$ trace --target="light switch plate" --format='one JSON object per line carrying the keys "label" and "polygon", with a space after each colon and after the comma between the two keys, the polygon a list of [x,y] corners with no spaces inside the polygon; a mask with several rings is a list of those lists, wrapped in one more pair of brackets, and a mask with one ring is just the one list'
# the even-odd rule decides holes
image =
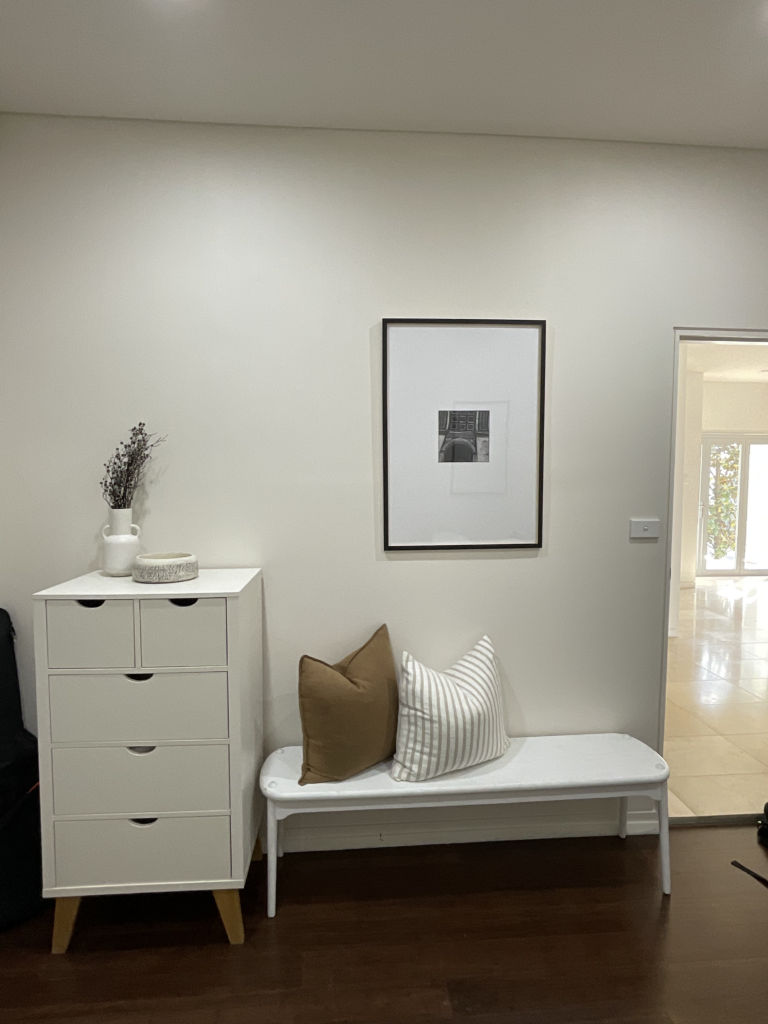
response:
{"label": "light switch plate", "polygon": [[630,539],[658,539],[660,535],[660,521],[658,517],[651,517],[647,518],[630,518]]}

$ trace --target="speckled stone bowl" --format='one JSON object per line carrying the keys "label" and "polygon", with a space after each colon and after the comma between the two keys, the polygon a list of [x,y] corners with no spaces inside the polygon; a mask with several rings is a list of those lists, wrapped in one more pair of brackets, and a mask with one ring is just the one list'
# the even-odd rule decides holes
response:
{"label": "speckled stone bowl", "polygon": [[139,583],[155,584],[183,582],[197,578],[199,573],[198,557],[191,553],[175,552],[146,554],[137,556],[134,563],[132,573],[133,580]]}

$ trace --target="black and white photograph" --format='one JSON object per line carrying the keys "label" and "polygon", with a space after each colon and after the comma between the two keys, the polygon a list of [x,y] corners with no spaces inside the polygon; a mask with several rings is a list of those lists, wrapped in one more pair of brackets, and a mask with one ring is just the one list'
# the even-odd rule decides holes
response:
{"label": "black and white photograph", "polygon": [[487,463],[489,459],[489,430],[490,410],[441,410],[438,415],[438,461],[442,463],[455,463],[460,462]]}
{"label": "black and white photograph", "polygon": [[384,550],[541,547],[541,512],[545,325],[544,321],[498,320],[387,320],[383,324],[384,488]]}

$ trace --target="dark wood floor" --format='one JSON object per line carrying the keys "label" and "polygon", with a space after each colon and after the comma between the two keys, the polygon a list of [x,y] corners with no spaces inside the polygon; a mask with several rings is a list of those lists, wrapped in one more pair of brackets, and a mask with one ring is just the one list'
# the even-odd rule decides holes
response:
{"label": "dark wood floor", "polygon": [[51,907],[24,925],[0,934],[0,1019],[3,1023],[50,1022],[105,1024],[406,1024],[442,1021],[467,1024],[596,1024],[756,1024],[768,1021],[768,890],[729,864],[734,857],[765,875],[768,857],[756,843],[754,828],[674,829],[672,836],[673,897],[660,897],[655,837],[581,839],[286,855],[280,863],[278,917],[265,919],[264,864],[255,864],[243,896],[247,944],[229,948],[209,893],[94,898],[84,901],[70,950],[65,956],[50,956]]}

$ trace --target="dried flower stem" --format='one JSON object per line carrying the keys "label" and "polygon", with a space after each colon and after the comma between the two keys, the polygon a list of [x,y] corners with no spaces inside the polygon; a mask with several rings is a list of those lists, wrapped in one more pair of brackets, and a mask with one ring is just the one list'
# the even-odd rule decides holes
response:
{"label": "dried flower stem", "polygon": [[135,492],[139,485],[147,463],[152,457],[153,450],[166,440],[166,436],[158,438],[156,434],[147,434],[145,423],[141,422],[130,430],[130,441],[121,443],[105,465],[106,472],[101,482],[103,498],[111,509],[122,509],[131,507]]}

